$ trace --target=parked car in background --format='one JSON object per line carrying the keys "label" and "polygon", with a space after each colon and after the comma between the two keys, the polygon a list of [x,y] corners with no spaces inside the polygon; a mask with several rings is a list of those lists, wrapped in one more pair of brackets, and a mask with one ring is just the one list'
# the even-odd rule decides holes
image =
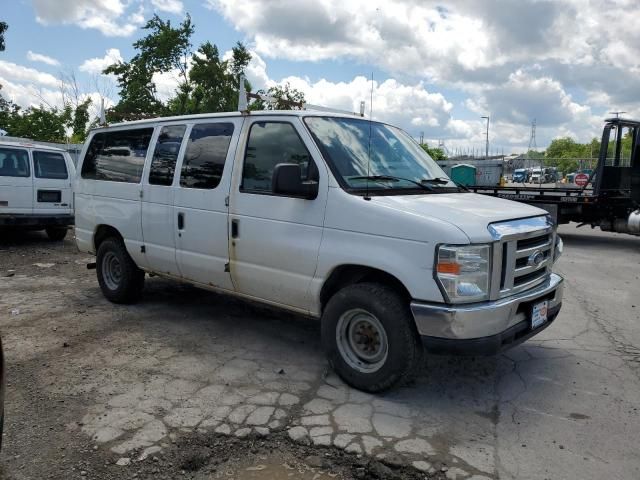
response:
{"label": "parked car in background", "polygon": [[524,183],[528,181],[529,179],[529,172],[527,169],[521,168],[523,169],[515,169],[513,175],[512,181],[515,183]]}
{"label": "parked car in background", "polygon": [[433,353],[493,354],[513,346],[540,332],[557,317],[562,301],[562,278],[551,271],[562,244],[546,211],[519,203],[470,193],[457,186],[408,134],[390,125],[351,116],[302,111],[194,115],[132,122],[91,130],[78,163],[75,241],[80,251],[95,254],[98,282],[105,297],[115,303],[134,303],[141,295],[147,272],[321,319],[322,343],[331,365],[349,385],[371,392],[387,389],[410,378],[422,365],[423,345]]}
{"label": "parked car in background", "polygon": [[75,176],[75,169],[72,159],[66,151],[57,148],[32,144],[0,142],[0,229],[45,230],[51,240],[61,240],[65,237],[69,226],[74,224],[72,186]]}
{"label": "parked car in background", "polygon": [[555,183],[557,180],[557,170],[553,167],[537,167],[532,169],[529,182],[535,184]]}

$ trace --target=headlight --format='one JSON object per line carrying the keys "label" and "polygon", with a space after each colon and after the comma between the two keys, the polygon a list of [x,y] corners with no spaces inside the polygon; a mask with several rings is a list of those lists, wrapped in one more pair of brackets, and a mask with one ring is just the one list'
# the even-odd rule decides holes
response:
{"label": "headlight", "polygon": [[490,261],[490,255],[491,249],[490,245],[471,245],[465,246],[443,245],[438,248],[436,271],[436,277],[449,302],[454,303],[476,302],[488,299],[489,295]]}

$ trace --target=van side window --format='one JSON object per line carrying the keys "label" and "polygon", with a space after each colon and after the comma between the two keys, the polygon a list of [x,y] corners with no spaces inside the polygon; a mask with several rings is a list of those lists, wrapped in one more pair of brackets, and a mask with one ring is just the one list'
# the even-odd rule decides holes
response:
{"label": "van side window", "polygon": [[181,170],[180,186],[190,188],[213,189],[219,185],[234,128],[233,123],[214,123],[210,124],[195,124],[191,131]]}
{"label": "van side window", "polygon": [[256,122],[251,127],[247,143],[242,176],[241,191],[261,193],[270,193],[272,189],[272,177],[275,166],[281,163],[295,163],[300,164],[302,172],[302,180],[317,179],[317,168],[313,162],[310,154],[292,124],[284,122]]}
{"label": "van side window", "polygon": [[63,155],[59,153],[42,151],[33,151],[34,174],[36,178],[57,179],[68,179],[68,174],[65,160]]}
{"label": "van side window", "polygon": [[176,163],[184,135],[186,129],[185,125],[163,126],[157,140],[150,168],[148,184],[170,186],[173,182]]}
{"label": "van side window", "polygon": [[140,181],[146,155],[153,132],[153,128],[132,129],[109,132],[100,132],[94,135],[89,145],[83,162],[81,174],[82,178],[118,182],[139,183]]}
{"label": "van side window", "polygon": [[28,152],[26,150],[6,148],[0,148],[0,176],[11,177],[29,177],[30,173]]}

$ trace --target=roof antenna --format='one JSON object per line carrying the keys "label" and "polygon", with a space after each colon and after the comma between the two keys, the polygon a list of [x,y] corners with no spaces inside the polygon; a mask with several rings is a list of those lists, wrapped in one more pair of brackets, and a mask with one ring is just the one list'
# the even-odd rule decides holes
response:
{"label": "roof antenna", "polygon": [[107,126],[105,111],[104,98],[105,97],[101,97],[101,106],[100,110],[99,117],[100,126]]}
{"label": "roof antenna", "polygon": [[245,75],[240,73],[239,78],[239,91],[238,106],[238,110],[243,113],[248,111],[247,94],[245,88]]}
{"label": "roof antenna", "polygon": [[[370,201],[371,199],[369,189],[370,166],[371,156],[372,125],[372,118],[373,96],[374,82],[373,77],[373,73],[372,71],[371,76],[370,106],[369,123],[368,153],[367,169],[366,190],[364,200]],[[361,104],[361,109],[364,110],[363,107]]]}

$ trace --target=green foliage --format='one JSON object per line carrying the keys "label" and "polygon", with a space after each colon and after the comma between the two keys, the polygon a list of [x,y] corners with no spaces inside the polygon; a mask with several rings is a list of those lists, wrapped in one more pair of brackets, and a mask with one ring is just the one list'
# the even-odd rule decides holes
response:
{"label": "green foliage", "polygon": [[[190,85],[189,90],[179,88],[176,96],[169,101],[167,108],[169,113],[174,114],[219,112],[230,111],[237,109],[239,76],[247,66],[251,58],[250,54],[241,43],[237,43],[232,52],[232,57],[226,61],[221,59],[217,46],[209,42],[206,42],[199,47],[197,54],[193,56],[192,67],[188,74]],[[247,82],[244,87],[249,91],[251,87]]]}
{"label": "green foliage", "polygon": [[69,127],[71,128],[72,132],[70,141],[73,143],[83,143],[87,136],[88,132],[87,126],[90,120],[89,109],[92,102],[91,98],[88,98],[77,106],[73,110]]}
{"label": "green foliage", "polygon": [[[11,101],[4,98],[0,94],[0,128],[6,131],[9,136],[27,138],[36,141],[56,142],[62,143],[68,140],[74,143],[83,143],[87,134],[87,125],[89,121],[89,108],[92,100],[89,97],[75,107],[69,103],[62,109],[41,106],[23,109]],[[66,136],[71,129],[71,137]]]}
{"label": "green foliage", "polygon": [[261,100],[254,101],[250,106],[250,110],[298,110],[302,109],[302,105],[306,102],[303,92],[291,87],[291,86],[288,82],[282,86],[278,85],[270,87],[266,93],[262,90],[260,90],[256,93],[266,95],[275,99],[276,101],[268,104]]}
{"label": "green foliage", "polygon": [[190,88],[187,71],[189,58],[191,54],[191,37],[195,29],[188,14],[185,19],[177,28],[172,27],[170,21],[164,21],[156,15],[142,28],[151,32],[133,44],[138,52],[129,62],[120,62],[105,69],[103,73],[116,75],[120,92],[120,101],[107,112],[107,121],[134,120],[162,115],[166,111],[164,106],[156,97],[156,87],[153,81],[153,73],[164,73],[177,69],[180,77],[179,92],[178,113],[184,113],[186,101]]}
{"label": "green foliage", "polygon": [[6,46],[5,43],[4,35],[8,28],[8,24],[5,22],[0,21],[0,51],[4,51]]}
{"label": "green foliage", "polygon": [[119,103],[105,113],[109,122],[141,119],[160,115],[163,110],[163,104],[155,98],[155,85],[152,81],[153,72],[144,63],[131,61],[126,63],[120,62],[105,69],[103,73],[116,75],[120,93]]}
{"label": "green foliage", "polygon": [[0,102],[0,128],[5,129],[10,136],[21,137],[39,141],[54,142],[62,143],[66,138],[65,131],[70,118],[68,109],[61,110],[54,108],[47,108],[43,106],[29,108],[23,111],[20,107],[3,99]]}
{"label": "green foliage", "polygon": [[132,62],[142,62],[151,70],[159,72],[166,72],[173,69],[178,69],[184,77],[186,72],[188,56],[191,52],[191,44],[190,39],[194,31],[194,26],[188,13],[185,19],[177,28],[173,28],[170,21],[163,21],[158,15],[154,15],[142,29],[151,31],[148,35],[133,43],[133,47],[140,52],[133,58]]}
{"label": "green foliage", "polygon": [[545,152],[544,157],[544,163],[548,166],[555,166],[560,171],[565,174],[573,172],[579,169],[585,162],[593,157],[597,158],[600,148],[600,143],[597,139],[593,139],[590,143],[582,144],[578,143],[570,137],[562,137],[553,140]]}
{"label": "green foliage", "polygon": [[420,145],[426,153],[428,153],[431,158],[437,161],[441,160],[445,160],[448,158],[443,150],[444,149],[434,147],[432,148],[430,147],[426,144],[422,144]]}
{"label": "green foliage", "polygon": [[[194,32],[194,26],[189,15],[177,27],[155,15],[147,23],[143,29],[150,31],[147,35],[133,44],[137,54],[128,62],[121,62],[107,68],[103,73],[116,75],[120,92],[120,102],[107,112],[107,121],[131,120],[164,115],[178,115],[195,113],[218,112],[234,110],[237,106],[239,76],[249,63],[251,55],[243,44],[237,43],[229,60],[222,60],[218,48],[208,40],[198,48],[196,55],[192,55],[191,38]],[[164,73],[177,70],[179,79],[175,94],[165,105],[156,98],[153,77],[154,73]],[[245,86],[250,89],[248,82]]]}

